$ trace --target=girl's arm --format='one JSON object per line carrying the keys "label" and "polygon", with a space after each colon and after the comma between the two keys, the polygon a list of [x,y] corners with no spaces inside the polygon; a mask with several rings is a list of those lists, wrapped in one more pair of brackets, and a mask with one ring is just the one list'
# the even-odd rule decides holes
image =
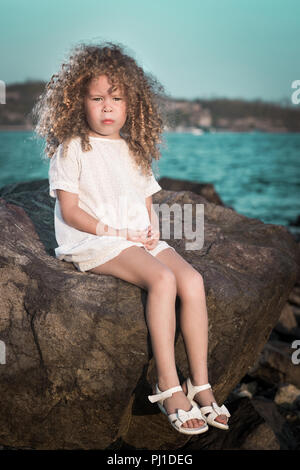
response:
{"label": "girl's arm", "polygon": [[116,229],[107,225],[108,224],[103,224],[100,220],[95,218],[82,209],[78,205],[78,194],[72,193],[62,190],[57,189],[57,196],[59,200],[61,209],[62,216],[65,222],[69,225],[81,231],[91,233],[95,235],[99,235],[122,236],[126,237],[125,230]]}
{"label": "girl's arm", "polygon": [[73,193],[66,191],[57,189],[57,196],[59,200],[63,219],[69,225],[81,231],[91,233],[100,236],[116,236],[125,238],[126,240],[139,241],[143,243],[146,242],[148,230],[130,230],[126,228],[122,229],[117,229],[105,224],[100,220],[95,218],[78,206],[78,202],[79,198],[77,193]]}
{"label": "girl's arm", "polygon": [[145,199],[146,205],[148,212],[150,220],[150,223],[152,227],[155,232],[159,232],[159,219],[153,207],[152,200],[152,196],[150,196]]}

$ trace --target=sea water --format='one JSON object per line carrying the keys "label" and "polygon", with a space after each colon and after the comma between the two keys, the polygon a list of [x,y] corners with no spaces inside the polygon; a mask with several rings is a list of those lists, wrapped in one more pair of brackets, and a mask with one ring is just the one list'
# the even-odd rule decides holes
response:
{"label": "sea water", "polygon": [[[163,134],[163,142],[160,146],[162,158],[152,166],[159,171],[158,179],[165,176],[171,178],[188,180],[203,183],[212,183],[224,203],[243,215],[260,219],[266,223],[288,225],[296,219],[300,214],[300,133],[267,133],[257,132],[241,133],[227,132],[205,133],[201,135],[194,135],[190,133],[176,133],[168,132]],[[49,160],[44,153],[44,141],[36,136],[32,131],[0,131],[0,188],[11,183],[36,180],[48,177]]]}

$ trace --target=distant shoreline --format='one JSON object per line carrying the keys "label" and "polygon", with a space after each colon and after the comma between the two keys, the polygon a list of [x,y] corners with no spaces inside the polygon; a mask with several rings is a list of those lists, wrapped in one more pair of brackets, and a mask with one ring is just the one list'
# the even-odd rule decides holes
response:
{"label": "distant shoreline", "polygon": [[[224,133],[224,132],[228,133],[232,132],[245,133],[243,132],[251,133],[255,132],[268,133],[283,133],[281,134],[290,133],[299,133],[299,131],[291,131],[287,129],[277,128],[270,129],[266,130],[249,128],[250,129],[245,129],[241,130],[241,129],[230,128],[226,128],[222,129],[223,128],[215,129],[214,127],[213,131],[209,130],[207,132],[216,133]],[[0,132],[11,131],[22,131],[33,132],[34,128],[27,125],[0,125]],[[166,128],[164,132],[179,133],[185,133],[198,134],[194,130],[194,128],[186,128],[178,130],[175,127],[174,129]]]}
{"label": "distant shoreline", "polygon": [[0,125],[0,131],[32,131],[34,130],[33,127],[28,127],[28,125]]}
{"label": "distant shoreline", "polygon": [[[276,134],[300,133],[300,107],[294,106],[289,98],[281,103],[264,101],[260,99],[252,100],[245,100],[241,98],[214,98],[206,99],[197,98],[190,100],[182,98],[174,98],[163,94],[158,96],[158,106],[164,116],[164,131],[173,133],[200,136],[206,133],[249,133],[256,132]],[[46,81],[30,81],[8,85],[6,91],[6,106],[0,105],[0,132],[14,132],[35,133],[36,119],[40,117],[33,110],[46,88]]]}

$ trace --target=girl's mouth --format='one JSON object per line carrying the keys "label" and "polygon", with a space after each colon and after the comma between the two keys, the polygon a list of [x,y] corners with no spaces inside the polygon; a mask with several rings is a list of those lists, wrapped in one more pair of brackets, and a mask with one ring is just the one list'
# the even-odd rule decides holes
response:
{"label": "girl's mouth", "polygon": [[108,119],[104,120],[101,122],[104,124],[111,124],[115,121]]}

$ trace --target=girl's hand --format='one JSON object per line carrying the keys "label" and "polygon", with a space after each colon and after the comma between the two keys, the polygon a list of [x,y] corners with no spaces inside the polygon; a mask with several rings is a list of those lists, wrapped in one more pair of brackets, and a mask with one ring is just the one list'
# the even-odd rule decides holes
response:
{"label": "girl's hand", "polygon": [[145,243],[147,239],[147,236],[149,227],[146,228],[148,229],[140,230],[127,229],[127,240],[133,241],[136,242],[140,242]]}
{"label": "girl's hand", "polygon": [[144,243],[145,247],[149,250],[151,250],[155,248],[158,244],[159,239],[160,237],[160,233],[158,229],[155,229],[151,224],[149,227],[148,233],[148,237],[146,243]]}

